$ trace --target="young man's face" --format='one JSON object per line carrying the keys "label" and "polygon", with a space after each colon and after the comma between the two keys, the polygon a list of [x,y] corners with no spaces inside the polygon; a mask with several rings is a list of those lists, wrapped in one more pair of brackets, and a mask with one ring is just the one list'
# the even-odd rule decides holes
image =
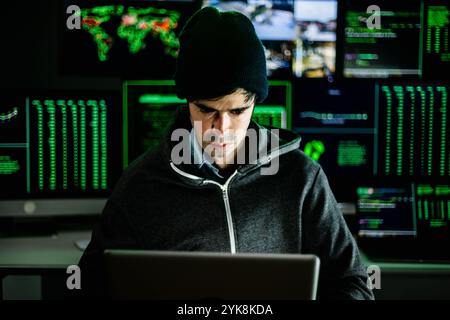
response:
{"label": "young man's face", "polygon": [[245,91],[240,89],[235,92],[218,99],[212,100],[202,99],[189,102],[189,108],[191,120],[194,127],[197,140],[205,151],[213,158],[215,163],[219,168],[223,169],[232,163],[236,163],[235,158],[237,151],[241,146],[243,142],[252,116],[254,105],[254,99],[246,101]]}

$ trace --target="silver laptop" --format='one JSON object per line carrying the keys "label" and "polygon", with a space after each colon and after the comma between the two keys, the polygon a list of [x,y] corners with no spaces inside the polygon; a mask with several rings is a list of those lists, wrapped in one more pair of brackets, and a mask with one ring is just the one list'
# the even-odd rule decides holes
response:
{"label": "silver laptop", "polygon": [[204,252],[116,250],[105,250],[105,258],[109,288],[111,297],[117,299],[144,299],[159,300],[164,299],[189,300],[230,299],[311,300],[316,298],[320,263],[319,258],[313,255],[293,254],[239,254]]}

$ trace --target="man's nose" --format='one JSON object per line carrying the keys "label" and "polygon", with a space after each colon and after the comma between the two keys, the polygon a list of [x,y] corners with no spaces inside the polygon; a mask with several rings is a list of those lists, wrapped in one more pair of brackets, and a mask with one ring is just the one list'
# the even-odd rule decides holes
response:
{"label": "man's nose", "polygon": [[231,120],[229,115],[227,115],[229,114],[225,112],[223,113],[219,113],[217,114],[215,120],[214,118],[213,128],[221,131],[221,133],[223,133],[227,130],[230,129],[231,124]]}

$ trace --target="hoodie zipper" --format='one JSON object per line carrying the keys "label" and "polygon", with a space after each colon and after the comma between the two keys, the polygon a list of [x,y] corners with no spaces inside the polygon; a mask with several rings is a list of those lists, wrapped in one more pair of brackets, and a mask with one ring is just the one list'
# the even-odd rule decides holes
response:
{"label": "hoodie zipper", "polygon": [[[223,185],[211,180],[204,180],[202,184],[212,184],[216,185],[220,188],[222,192],[222,196],[225,207],[228,229],[229,237],[230,241],[231,253],[234,254],[236,253],[236,247],[235,234],[233,224],[229,199],[229,185],[232,180],[238,172],[237,169],[227,180],[225,184]],[[187,178],[194,180],[203,180],[203,179],[194,175],[189,174],[183,171],[178,168],[171,162],[170,163],[172,169],[179,174]]]}
{"label": "hoodie zipper", "polygon": [[204,184],[213,184],[219,186],[222,192],[222,195],[225,207],[228,226],[228,229],[230,241],[231,253],[234,254],[236,253],[236,246],[235,235],[233,225],[233,220],[232,218],[230,204],[229,199],[229,195],[228,191],[229,185],[234,176],[237,174],[237,169],[228,179],[224,185],[222,185],[214,181],[210,180],[206,180],[205,179]]}

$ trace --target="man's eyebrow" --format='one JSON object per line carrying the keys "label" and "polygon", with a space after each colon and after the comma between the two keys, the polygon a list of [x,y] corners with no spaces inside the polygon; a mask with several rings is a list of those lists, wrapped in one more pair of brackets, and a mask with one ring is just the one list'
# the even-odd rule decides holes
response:
{"label": "man's eyebrow", "polygon": [[[214,112],[215,111],[219,111],[215,109],[200,103],[196,103],[194,102],[195,105],[201,109],[205,110],[206,111]],[[242,106],[227,110],[228,111],[239,110],[243,110],[247,109],[251,107],[251,105],[245,105],[243,106]]]}
{"label": "man's eyebrow", "polygon": [[194,102],[195,105],[199,108],[204,110],[205,111],[211,111],[209,112],[218,111],[215,109],[200,103],[196,103]]}
{"label": "man's eyebrow", "polygon": [[251,105],[247,105],[243,106],[231,109],[228,111],[239,110],[245,110],[251,107]]}

